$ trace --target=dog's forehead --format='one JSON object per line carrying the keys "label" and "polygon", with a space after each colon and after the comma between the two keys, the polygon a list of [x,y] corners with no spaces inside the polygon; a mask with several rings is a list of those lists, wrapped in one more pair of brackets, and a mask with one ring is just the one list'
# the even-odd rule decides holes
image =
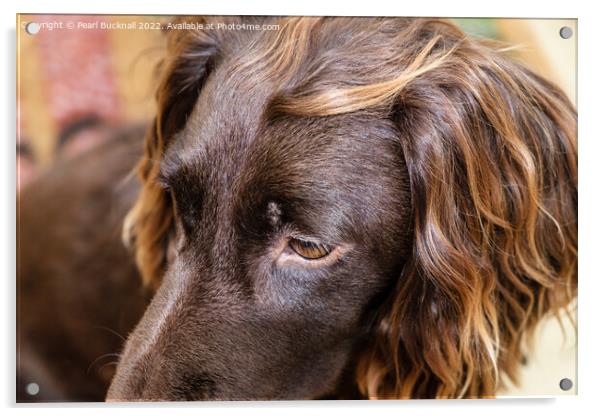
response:
{"label": "dog's forehead", "polygon": [[229,168],[239,172],[245,167],[244,161],[255,165],[268,159],[278,164],[274,157],[291,165],[313,163],[312,169],[317,171],[320,166],[341,165],[350,164],[354,158],[356,163],[367,162],[372,158],[384,160],[388,159],[393,149],[399,146],[396,128],[393,123],[379,112],[369,110],[336,116],[320,117],[305,117],[291,116],[283,117],[274,122],[265,118],[272,96],[279,91],[271,84],[250,83],[244,88],[234,92],[230,80],[221,76],[225,73],[218,69],[202,91],[184,129],[179,136],[180,143],[175,150],[180,155],[189,154],[197,164],[210,162],[216,169],[220,167],[223,172]]}
{"label": "dog's forehead", "polygon": [[212,64],[211,73],[202,90],[191,117],[191,128],[207,128],[212,126],[194,124],[208,119],[225,134],[227,127],[235,132],[230,139],[251,138],[272,99],[280,94],[311,85],[326,84],[332,87],[366,81],[361,79],[366,73],[365,51],[370,50],[373,54],[373,45],[366,45],[365,36],[357,36],[357,24],[345,19],[324,21],[301,19],[296,23],[291,19],[271,19],[266,22],[279,26],[280,30],[236,31],[221,38],[218,48],[219,52]]}
{"label": "dog's forehead", "polygon": [[[399,155],[396,148],[389,143],[396,140],[395,129],[383,114],[367,111],[335,117],[286,117],[277,123],[269,123],[265,116],[274,97],[306,83],[310,73],[317,83],[324,79],[329,83],[342,82],[337,73],[351,67],[350,60],[361,60],[360,57],[338,52],[348,49],[349,45],[344,42],[326,42],[328,37],[339,39],[346,28],[342,27],[316,38],[311,47],[303,51],[293,51],[303,55],[303,59],[296,62],[294,54],[286,58],[298,63],[294,66],[273,61],[286,53],[287,42],[273,44],[274,33],[251,33],[239,35],[233,46],[226,48],[201,89],[198,98],[185,126],[167,152],[167,160],[174,154],[178,163],[211,165],[209,172],[224,185],[236,182],[236,177],[259,172],[261,168],[273,171],[273,166],[278,166],[278,173],[290,172],[290,178],[307,180],[325,173],[347,175],[356,165],[375,166],[394,163]],[[332,58],[339,53],[340,59]],[[189,169],[194,173],[200,169]]]}

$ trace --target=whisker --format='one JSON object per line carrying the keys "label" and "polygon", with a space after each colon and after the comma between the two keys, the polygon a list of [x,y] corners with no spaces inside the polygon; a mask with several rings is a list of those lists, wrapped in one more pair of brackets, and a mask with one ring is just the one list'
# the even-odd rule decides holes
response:
{"label": "whisker", "polygon": [[115,335],[120,338],[123,342],[127,342],[126,341],[125,337],[124,337],[116,331],[108,327],[104,326],[94,326],[95,329],[98,329],[105,330]]}
{"label": "whisker", "polygon": [[118,361],[112,361],[104,364],[100,367],[98,368],[98,372],[102,371],[102,369],[109,365],[114,365],[116,367],[118,365]]}
{"label": "whisker", "polygon": [[88,367],[86,371],[86,373],[90,373],[89,372],[94,365],[100,360],[110,357],[115,357],[120,358],[121,356],[121,354],[115,353],[108,353],[100,356],[93,360],[91,364]]}

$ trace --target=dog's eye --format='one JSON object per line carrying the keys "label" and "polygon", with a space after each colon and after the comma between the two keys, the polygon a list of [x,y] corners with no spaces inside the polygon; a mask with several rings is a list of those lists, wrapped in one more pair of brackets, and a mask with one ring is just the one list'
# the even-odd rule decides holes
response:
{"label": "dog's eye", "polygon": [[306,259],[313,260],[319,259],[324,257],[331,253],[331,248],[323,244],[315,243],[308,241],[294,238],[290,240],[289,245],[292,250],[300,256]]}

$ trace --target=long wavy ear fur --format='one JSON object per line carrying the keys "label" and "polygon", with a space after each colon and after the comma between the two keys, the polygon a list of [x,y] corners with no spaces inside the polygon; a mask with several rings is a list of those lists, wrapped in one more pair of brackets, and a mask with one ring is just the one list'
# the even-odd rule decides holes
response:
{"label": "long wavy ear fur", "polygon": [[[521,357],[521,342],[547,312],[556,313],[576,295],[577,273],[577,161],[576,114],[570,102],[559,89],[481,41],[461,39],[442,64],[414,79],[401,90],[393,107],[393,116],[398,126],[410,177],[414,220],[413,254],[405,266],[394,295],[381,312],[375,340],[361,358],[358,367],[358,385],[367,396],[375,398],[440,398],[493,396],[499,386],[499,376],[503,372],[516,381],[516,369]],[[439,24],[437,32],[444,37],[460,37],[453,25],[443,30]]]}

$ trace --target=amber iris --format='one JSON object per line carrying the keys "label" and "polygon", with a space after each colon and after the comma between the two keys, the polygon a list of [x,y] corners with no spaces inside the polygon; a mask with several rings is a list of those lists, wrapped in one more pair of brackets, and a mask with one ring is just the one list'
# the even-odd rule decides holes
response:
{"label": "amber iris", "polygon": [[289,244],[292,250],[305,259],[314,260],[322,258],[328,255],[332,251],[329,247],[323,244],[315,243],[308,241],[294,238],[290,240]]}

